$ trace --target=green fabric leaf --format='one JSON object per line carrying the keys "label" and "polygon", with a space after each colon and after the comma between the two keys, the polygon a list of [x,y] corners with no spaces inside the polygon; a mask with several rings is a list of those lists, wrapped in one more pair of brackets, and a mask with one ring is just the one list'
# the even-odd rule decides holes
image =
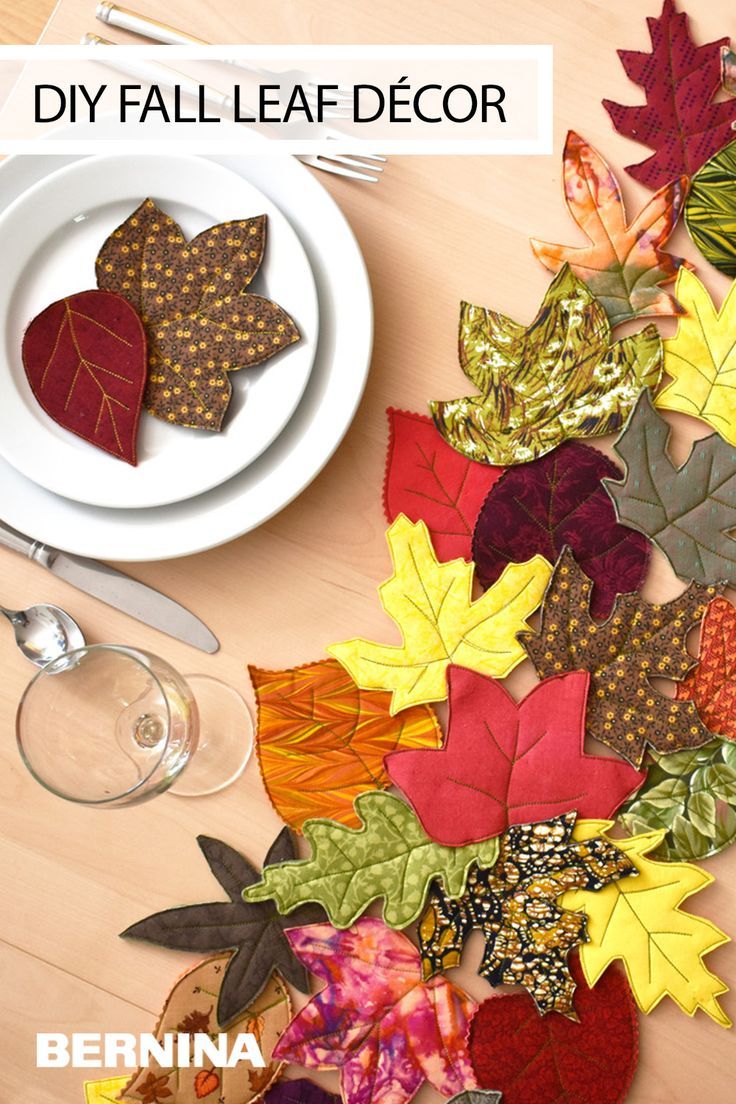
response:
{"label": "green fabric leaf", "polygon": [[383,920],[392,928],[405,928],[420,916],[432,879],[441,878],[446,896],[457,898],[463,893],[469,868],[475,862],[486,868],[495,864],[498,852],[498,838],[457,848],[443,846],[429,839],[410,807],[396,797],[386,792],[367,792],[356,797],[354,808],[363,825],[354,831],[334,821],[318,819],[306,821],[302,832],[312,848],[310,859],[265,867],[262,881],[243,892],[246,901],[274,900],[280,913],[288,913],[304,902],[316,902],[323,905],[332,924],[339,928],[349,928],[373,901],[384,897]]}
{"label": "green fabric leaf", "polygon": [[715,834],[716,812],[716,805],[714,797],[709,793],[702,791],[693,795],[687,803],[687,815],[692,825],[707,839]]}
{"label": "green fabric leaf", "polygon": [[684,214],[684,220],[693,241],[705,258],[718,269],[730,277],[736,276],[736,164],[736,142],[731,142],[719,151],[693,175]]}
{"label": "green fabric leaf", "polygon": [[460,363],[465,374],[481,394],[429,404],[437,429],[451,446],[471,460],[502,466],[527,462],[548,452],[569,438],[598,437],[619,430],[643,387],[657,386],[662,370],[662,346],[656,326],[650,325],[632,336],[611,343],[611,328],[604,309],[588,288],[565,263],[548,288],[536,318],[526,327],[495,311],[462,303],[460,325]]}

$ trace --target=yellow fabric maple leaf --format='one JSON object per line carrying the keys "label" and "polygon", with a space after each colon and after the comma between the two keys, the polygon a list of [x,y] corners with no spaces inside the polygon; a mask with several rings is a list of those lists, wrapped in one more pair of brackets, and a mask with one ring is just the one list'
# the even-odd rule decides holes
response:
{"label": "yellow fabric maple leaf", "polygon": [[736,280],[732,285],[719,311],[716,310],[707,290],[693,272],[681,267],[675,289],[676,297],[688,313],[679,320],[675,337],[664,341],[664,370],[673,379],[655,399],[657,408],[686,413],[705,421],[729,443],[736,446],[736,343],[733,338],[736,331]]}
{"label": "yellow fabric maple leaf", "polygon": [[[623,961],[635,999],[643,1012],[648,1013],[668,994],[690,1017],[700,1008],[721,1026],[730,1027],[732,1023],[716,999],[729,989],[723,981],[709,971],[702,960],[706,954],[729,941],[729,937],[709,921],[684,911],[679,907],[688,897],[711,884],[715,879],[696,865],[683,862],[661,862],[646,856],[661,844],[666,833],[664,829],[612,841],[635,865],[638,875],[622,879],[596,892],[573,890],[560,897],[561,907],[586,913],[589,941],[580,947],[580,959],[587,982],[592,988],[615,958]],[[579,821],[572,837],[582,842],[606,832],[612,821]]]}
{"label": "yellow fabric maple leaf", "polygon": [[477,601],[472,600],[473,565],[459,559],[439,564],[424,521],[413,523],[402,513],[386,532],[395,574],[378,588],[383,608],[401,629],[403,642],[401,646],[380,644],[359,638],[330,646],[327,651],[340,661],[360,688],[393,691],[391,714],[413,705],[441,700],[447,696],[446,669],[451,662],[493,677],[504,677],[526,657],[515,635],[526,627],[526,620],[541,602],[551,571],[551,565],[539,554],[523,564],[509,564],[500,577]]}

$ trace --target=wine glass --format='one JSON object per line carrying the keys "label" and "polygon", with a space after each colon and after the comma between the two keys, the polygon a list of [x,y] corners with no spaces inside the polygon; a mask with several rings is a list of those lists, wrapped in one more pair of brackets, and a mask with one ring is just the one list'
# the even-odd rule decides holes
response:
{"label": "wine glass", "polygon": [[31,774],[50,792],[76,803],[106,808],[137,803],[169,790],[180,796],[196,796],[216,792],[236,779],[244,770],[253,747],[253,723],[247,704],[234,689],[207,675],[181,676],[167,661],[140,649],[116,645],[88,645],[57,657],[40,670],[27,686],[17,710],[16,731],[20,753]]}

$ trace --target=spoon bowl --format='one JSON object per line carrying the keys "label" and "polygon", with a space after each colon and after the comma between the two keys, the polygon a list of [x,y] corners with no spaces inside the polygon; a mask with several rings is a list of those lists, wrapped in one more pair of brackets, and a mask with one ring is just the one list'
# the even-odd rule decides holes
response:
{"label": "spoon bowl", "polygon": [[65,653],[81,648],[86,644],[81,629],[71,616],[57,606],[43,603],[35,605],[25,610],[15,611],[0,607],[0,613],[8,619],[13,627],[16,643],[22,654],[38,667],[42,667]]}

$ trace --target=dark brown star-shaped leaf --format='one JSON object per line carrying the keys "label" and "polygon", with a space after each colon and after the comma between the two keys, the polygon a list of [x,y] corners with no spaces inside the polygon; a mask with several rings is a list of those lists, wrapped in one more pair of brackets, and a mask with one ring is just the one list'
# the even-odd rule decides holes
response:
{"label": "dark brown star-shaped leaf", "polygon": [[[291,950],[283,929],[324,921],[323,909],[316,905],[301,906],[287,917],[280,916],[272,902],[252,903],[243,901],[242,889],[261,880],[262,874],[248,860],[223,842],[206,836],[198,836],[198,843],[214,875],[230,898],[230,902],[215,902],[170,909],[152,915],[125,930],[121,936],[139,939],[170,948],[206,952],[233,949],[235,953],[228,962],[218,1002],[217,1020],[223,1028],[253,1002],[275,969],[302,992],[309,992],[308,973]],[[275,839],[264,861],[264,866],[282,863],[297,858],[293,837],[285,827]]]}
{"label": "dark brown star-shaped leaf", "polygon": [[702,618],[717,589],[693,583],[677,598],[660,605],[644,602],[636,592],[618,596],[608,620],[596,623],[589,613],[591,584],[568,549],[562,551],[545,594],[539,633],[523,632],[518,636],[542,679],[566,670],[585,669],[591,673],[587,718],[588,733],[640,767],[648,743],[663,753],[703,745],[713,737],[700,720],[694,703],[670,700],[652,687],[651,677],[681,680],[695,662],[685,645],[689,629]]}
{"label": "dark brown star-shaped leaf", "polygon": [[543,822],[512,827],[502,836],[498,859],[493,869],[472,868],[463,897],[453,899],[446,896],[437,882],[432,884],[427,907],[419,923],[419,939],[425,980],[459,963],[464,942],[475,927],[481,930],[485,939],[485,953],[478,972],[493,985],[516,984],[528,990],[541,1014],[554,1010],[575,1019],[573,1000],[575,985],[567,960],[571,949],[587,940],[585,916],[558,907],[556,899],[573,886],[596,891],[613,881],[636,872],[634,865],[614,845],[600,836],[581,843],[571,839],[576,817],[574,812]]}

